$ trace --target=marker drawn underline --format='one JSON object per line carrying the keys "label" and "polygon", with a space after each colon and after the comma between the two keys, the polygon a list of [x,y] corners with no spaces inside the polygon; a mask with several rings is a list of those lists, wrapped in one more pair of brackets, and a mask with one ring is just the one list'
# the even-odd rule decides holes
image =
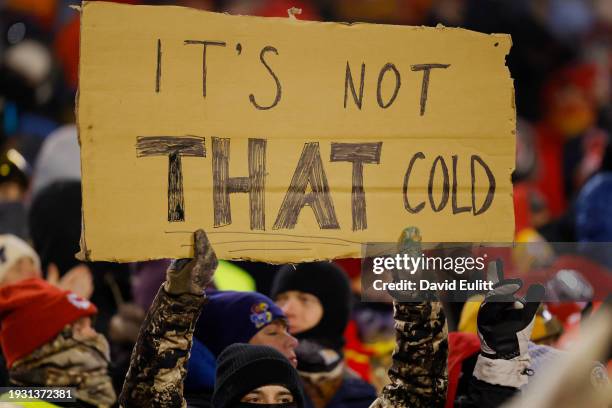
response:
{"label": "marker drawn underline", "polygon": [[260,251],[281,250],[297,250],[295,251],[302,250],[300,251],[312,250],[312,248],[263,248],[265,249],[257,248],[254,248],[250,249],[241,249],[229,250],[228,252],[252,251]]}
{"label": "marker drawn underline", "polygon": [[[249,234],[253,235],[276,236],[282,236],[298,238],[310,238],[325,239],[341,241],[348,243],[355,244],[362,244],[362,242],[355,241],[339,238],[334,237],[330,237],[303,235],[290,234],[282,233],[262,232],[246,231],[211,231],[205,233],[210,234]],[[163,232],[169,234],[174,233],[193,234],[194,231],[165,231]]]}
{"label": "marker drawn underline", "polygon": [[[243,243],[258,243],[262,242],[279,243],[289,243],[312,244],[334,245],[339,246],[349,246],[349,244],[343,243],[308,241],[284,240],[239,240],[235,241],[227,241],[215,242],[214,245],[226,244]],[[181,247],[188,247],[192,246],[192,244],[185,244]]]}

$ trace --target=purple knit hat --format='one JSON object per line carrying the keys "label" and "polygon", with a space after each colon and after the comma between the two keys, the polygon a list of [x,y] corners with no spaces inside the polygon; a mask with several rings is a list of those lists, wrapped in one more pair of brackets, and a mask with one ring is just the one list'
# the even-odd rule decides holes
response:
{"label": "purple knit hat", "polygon": [[208,295],[209,301],[205,306],[196,326],[194,337],[204,344],[216,357],[228,346],[235,343],[248,343],[253,336],[261,329],[277,319],[287,320],[284,313],[271,299],[266,296],[256,292],[219,291]]}

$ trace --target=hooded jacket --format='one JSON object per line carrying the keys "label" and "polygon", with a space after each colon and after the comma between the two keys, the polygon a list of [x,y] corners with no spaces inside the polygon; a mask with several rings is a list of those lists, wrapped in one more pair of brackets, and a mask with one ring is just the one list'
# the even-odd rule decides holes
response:
{"label": "hooded jacket", "polygon": [[305,385],[308,407],[317,408],[364,408],[369,406],[376,397],[376,391],[372,386],[347,369],[343,354],[344,338],[344,331],[349,320],[352,301],[350,286],[346,273],[333,262],[310,262],[293,265],[286,265],[281,268],[275,278],[272,289],[272,298],[289,291],[298,291],[311,294],[319,300],[323,309],[323,315],[320,320],[314,327],[295,335],[301,342],[296,351],[298,358],[298,370]]}

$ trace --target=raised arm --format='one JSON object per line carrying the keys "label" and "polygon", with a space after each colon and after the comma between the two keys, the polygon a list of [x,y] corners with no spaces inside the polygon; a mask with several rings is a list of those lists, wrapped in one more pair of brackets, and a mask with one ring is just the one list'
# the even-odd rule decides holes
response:
{"label": "raised arm", "polygon": [[447,386],[447,357],[448,353],[447,332],[445,317],[441,303],[437,302],[407,303],[394,302],[394,314],[396,329],[397,345],[393,355],[393,362],[389,372],[391,383],[384,388],[382,394],[370,408],[409,408],[425,407],[432,408],[444,406]]}
{"label": "raised arm", "polygon": [[[394,301],[394,314],[397,344],[393,354],[393,362],[388,374],[392,382],[384,388],[380,397],[372,404],[371,408],[416,408],[425,407],[430,408],[443,407],[446,399],[447,379],[448,336],[444,311],[441,302],[417,301],[413,293],[390,293],[395,299],[406,300],[406,302]],[[412,227],[404,230],[400,238],[399,251],[415,257],[421,256],[421,237],[417,228]],[[393,279],[401,279],[397,276]]]}
{"label": "raised arm", "polygon": [[194,258],[174,261],[169,267],[166,280],[160,289],[141,327],[137,342],[132,353],[129,370],[119,400],[121,406],[126,408],[137,407],[185,407],[186,403],[183,397],[183,383],[186,373],[186,367],[192,344],[194,328],[202,308],[206,301],[204,290],[211,280],[217,265],[217,258],[203,230],[199,230],[194,233]]}

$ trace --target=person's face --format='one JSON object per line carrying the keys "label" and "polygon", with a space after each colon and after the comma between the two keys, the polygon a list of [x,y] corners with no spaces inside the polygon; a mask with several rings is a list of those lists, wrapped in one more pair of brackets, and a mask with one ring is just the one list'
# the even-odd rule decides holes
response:
{"label": "person's face", "polygon": [[0,285],[4,285],[11,284],[27,279],[32,278],[41,278],[42,276],[41,272],[35,265],[31,258],[27,257],[23,257],[18,260],[6,273],[4,277],[0,283]]}
{"label": "person's face", "polygon": [[282,310],[288,319],[289,325],[289,330],[291,334],[296,334],[301,333],[314,327],[319,323],[323,315],[323,308],[318,298],[311,294],[298,291],[287,291],[278,295],[276,299],[276,303]]}
{"label": "person's face", "polygon": [[258,331],[256,335],[252,337],[249,343],[255,345],[264,345],[272,347],[283,354],[290,362],[295,367],[297,367],[297,358],[295,352],[298,342],[288,331],[286,323],[282,320],[275,320]]}
{"label": "person's face", "polygon": [[294,397],[288,389],[282,386],[276,385],[267,385],[255,389],[250,392],[241,399],[241,402],[244,402],[254,404],[285,404],[294,402]]}

